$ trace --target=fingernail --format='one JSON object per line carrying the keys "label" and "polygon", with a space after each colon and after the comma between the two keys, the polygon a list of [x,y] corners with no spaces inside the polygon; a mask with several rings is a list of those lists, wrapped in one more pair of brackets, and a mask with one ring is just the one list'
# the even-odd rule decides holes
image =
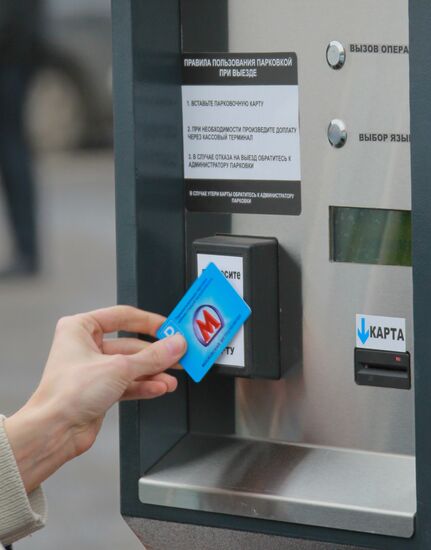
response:
{"label": "fingernail", "polygon": [[178,356],[182,355],[185,351],[186,346],[186,342],[184,338],[181,334],[178,333],[166,339],[166,345],[170,353],[174,356]]}

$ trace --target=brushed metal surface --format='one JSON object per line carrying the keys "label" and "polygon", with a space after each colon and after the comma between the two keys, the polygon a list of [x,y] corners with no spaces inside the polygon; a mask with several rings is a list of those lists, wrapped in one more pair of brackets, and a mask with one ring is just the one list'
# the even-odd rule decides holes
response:
{"label": "brushed metal surface", "polygon": [[196,525],[185,524],[131,517],[124,517],[125,521],[143,544],[146,550],[189,550],[193,548],[201,550],[326,550],[360,550],[356,547],[303,540],[270,535]]}
{"label": "brushed metal surface", "polygon": [[413,535],[416,505],[415,484],[415,462],[412,457],[329,448],[282,444],[228,437],[188,435],[139,481],[139,497],[142,503],[236,515],[264,519],[409,538]]}
{"label": "brushed metal surface", "polygon": [[[410,148],[408,143],[385,143],[359,142],[358,134],[365,132],[409,133],[409,71],[408,54],[350,54],[350,44],[408,44],[408,0],[306,0],[273,0],[263,3],[259,0],[229,0],[229,49],[233,52],[271,52],[294,51],[298,54],[303,209],[300,216],[262,216],[241,214],[232,216],[232,233],[277,237],[283,252],[301,273],[301,289],[289,279],[289,274],[281,264],[282,354],[290,346],[301,348],[302,354],[282,381],[237,380],[237,434],[244,436],[393,453],[414,454],[413,391],[356,386],[354,382],[353,351],[355,344],[355,313],[363,313],[407,318],[407,348],[413,355],[412,322],[412,273],[409,267],[344,264],[329,262],[329,205],[407,209],[411,208],[410,167]],[[327,141],[327,126],[333,118],[341,118],[348,127],[349,137],[343,149],[334,149]],[[348,50],[345,66],[339,71],[331,70],[326,61],[326,47],[331,40],[339,40]],[[297,342],[286,318],[293,313],[291,305],[301,292],[302,296],[302,341]]]}
{"label": "brushed metal surface", "polygon": [[[416,506],[414,446],[414,390],[408,391],[355,385],[354,377],[355,317],[357,313],[406,318],[407,344],[414,365],[412,313],[412,270],[408,267],[335,263],[330,261],[329,206],[411,209],[409,143],[360,141],[360,133],[409,134],[409,57],[403,54],[351,53],[349,44],[408,45],[408,0],[288,0],[230,0],[228,27],[230,52],[296,52],[298,57],[300,111],[302,211],[301,216],[282,216],[237,214],[231,215],[231,234],[276,237],[280,244],[281,353],[288,370],[281,381],[236,379],[236,438],[188,435],[139,481],[139,498],[144,503],[402,537],[413,535]],[[218,214],[186,214],[186,231],[189,248],[193,238],[207,236],[217,230]],[[334,119],[343,120],[350,134],[344,148],[332,148],[327,137],[328,122]],[[326,61],[326,46],[335,39],[346,46],[347,54],[343,70],[333,71]]]}

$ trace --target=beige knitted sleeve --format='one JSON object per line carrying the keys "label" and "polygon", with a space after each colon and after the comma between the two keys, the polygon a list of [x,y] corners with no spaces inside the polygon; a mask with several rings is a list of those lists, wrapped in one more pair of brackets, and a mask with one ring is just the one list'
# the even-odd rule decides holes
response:
{"label": "beige knitted sleeve", "polygon": [[11,448],[4,429],[4,416],[0,415],[0,544],[8,545],[28,535],[44,526],[46,522],[47,511],[45,498],[40,487],[27,495]]}

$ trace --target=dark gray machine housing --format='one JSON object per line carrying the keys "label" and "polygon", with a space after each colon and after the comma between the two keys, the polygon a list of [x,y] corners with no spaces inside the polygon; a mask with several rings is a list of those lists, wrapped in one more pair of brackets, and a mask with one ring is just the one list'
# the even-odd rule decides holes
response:
{"label": "dark gray machine housing", "polygon": [[[305,550],[335,550],[344,546],[394,550],[431,549],[431,477],[430,473],[431,439],[428,426],[431,412],[431,352],[429,326],[431,303],[431,248],[428,243],[431,232],[431,202],[429,138],[431,134],[431,76],[428,69],[431,52],[429,33],[431,26],[431,6],[427,0],[409,0],[412,191],[415,382],[415,438],[417,502],[414,533],[411,538],[402,538],[202,511],[144,504],[138,498],[138,480],[180,441],[192,434],[231,434],[235,432],[234,379],[211,374],[199,386],[193,385],[180,373],[178,392],[156,401],[123,403],[120,408],[121,512],[131,527],[141,539],[156,548],[188,549],[192,544],[206,549],[231,548],[289,548]],[[186,235],[183,185],[181,107],[181,27],[179,2],[172,0],[113,0],[116,179],[118,274],[118,302],[168,314],[184,292],[188,258],[192,253],[191,242],[219,232],[230,233],[230,216],[222,213],[211,217],[195,213]],[[201,13],[191,13],[191,2],[183,1],[182,26],[195,24],[193,34],[196,43],[205,39],[205,29],[196,23],[200,18],[211,20],[214,31],[213,51],[228,51],[227,37],[222,33],[226,25],[227,7],[226,2],[201,2]],[[301,353],[294,352],[285,364],[294,365]],[[279,258],[284,270],[288,270],[288,259]],[[206,231],[200,234],[197,228],[203,225]],[[193,50],[193,43],[182,45]],[[282,317],[281,328],[286,326]]]}

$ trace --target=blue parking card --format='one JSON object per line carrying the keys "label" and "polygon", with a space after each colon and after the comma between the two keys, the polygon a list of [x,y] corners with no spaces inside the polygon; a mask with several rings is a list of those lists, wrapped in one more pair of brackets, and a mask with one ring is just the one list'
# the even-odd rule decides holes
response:
{"label": "blue parking card", "polygon": [[157,332],[158,338],[164,338],[179,332],[185,337],[188,345],[187,352],[180,361],[181,365],[195,382],[200,382],[250,315],[251,311],[249,307],[239,295],[216,266],[211,262],[189,289]]}

